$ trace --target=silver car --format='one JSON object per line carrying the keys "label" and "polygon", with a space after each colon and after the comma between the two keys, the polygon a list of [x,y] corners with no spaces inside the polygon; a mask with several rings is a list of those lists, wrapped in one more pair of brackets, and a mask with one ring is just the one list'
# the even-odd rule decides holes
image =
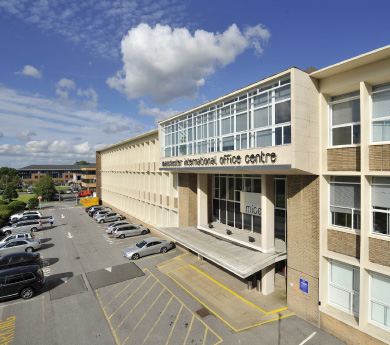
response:
{"label": "silver car", "polygon": [[13,232],[28,231],[32,231],[34,232],[42,229],[42,222],[39,220],[24,220],[26,221],[21,221],[13,224],[9,226],[4,227],[0,229],[0,235],[8,235],[12,233]]}
{"label": "silver car", "polygon": [[25,231],[21,232],[15,232],[2,238],[0,241],[0,245],[14,239],[33,239],[35,238],[34,233],[28,231]]}
{"label": "silver car", "polygon": [[112,221],[111,222],[116,220],[119,221],[123,218],[119,213],[115,212],[110,212],[103,215],[99,215],[94,219],[99,223],[104,223],[110,221]]}
{"label": "silver car", "polygon": [[130,223],[132,224],[128,224],[115,227],[112,231],[112,235],[117,238],[122,238],[122,239],[126,237],[140,235],[146,235],[149,231],[147,228],[136,223]]}
{"label": "silver car", "polygon": [[123,252],[123,256],[126,258],[136,260],[143,256],[158,253],[166,253],[170,249],[174,247],[174,243],[166,239],[156,237],[152,237],[143,240],[134,245],[124,249]]}
{"label": "silver car", "polygon": [[105,231],[107,234],[111,234],[113,229],[113,228],[123,225],[127,224],[131,224],[130,222],[126,221],[118,221],[120,222],[115,222],[111,223],[106,226]]}
{"label": "silver car", "polygon": [[11,221],[16,221],[23,217],[23,216],[30,215],[38,215],[41,219],[42,217],[42,213],[39,211],[25,211],[25,212],[17,214],[12,215],[10,218]]}
{"label": "silver car", "polygon": [[5,243],[0,246],[0,256],[3,256],[7,254],[18,252],[32,252],[35,250],[39,249],[41,246],[41,241],[38,239],[14,239]]}
{"label": "silver car", "polygon": [[105,210],[100,210],[96,212],[93,216],[93,219],[97,219],[96,218],[108,213],[111,212],[111,209],[103,209]]}

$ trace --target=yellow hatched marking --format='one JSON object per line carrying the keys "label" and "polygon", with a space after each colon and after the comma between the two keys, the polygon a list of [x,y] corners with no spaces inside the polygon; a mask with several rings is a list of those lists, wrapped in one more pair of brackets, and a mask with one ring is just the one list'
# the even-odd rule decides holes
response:
{"label": "yellow hatched marking", "polygon": [[[173,294],[165,307],[163,311],[160,315],[158,319],[157,319],[155,323],[147,335],[142,344],[144,344],[146,340],[147,340],[150,335],[161,318],[162,316],[165,312],[168,306],[172,300],[173,298]],[[121,344],[123,345],[125,343]]]}
{"label": "yellow hatched marking", "polygon": [[194,269],[210,279],[212,281],[216,283],[230,292],[234,295],[260,311],[265,314],[268,315],[280,312],[281,311],[287,310],[287,308],[281,308],[273,311],[267,312],[247,300],[213,279],[206,274],[199,270],[195,267],[191,265],[187,265],[180,268],[175,269],[167,273],[166,274],[174,281],[184,290],[189,294],[201,304],[203,305],[219,318],[222,321],[226,324],[236,332],[238,332],[252,328],[271,322],[283,319],[290,316],[295,315],[293,313],[269,320],[256,324],[252,325],[239,329],[237,329],[216,312],[209,306],[193,294],[168,273],[184,268],[189,267],[194,268]]}
{"label": "yellow hatched marking", "polygon": [[108,291],[107,291],[103,294],[102,294],[101,298],[103,298],[110,292],[119,284],[117,283],[113,285],[112,285]]}
{"label": "yellow hatched marking", "polygon": [[126,299],[117,309],[114,313],[109,316],[109,319],[111,319],[127,302],[143,285],[151,276],[149,275],[141,285],[127,298]]}
{"label": "yellow hatched marking", "polygon": [[177,322],[182,310],[184,305],[182,304],[180,309],[178,313],[174,323],[171,329],[171,331],[166,342],[166,345],[168,345],[170,339],[173,333],[173,331],[175,327]]}
{"label": "yellow hatched marking", "polygon": [[163,265],[165,263],[169,261],[171,261],[178,260],[183,261],[182,257],[189,254],[190,253],[184,253],[180,255],[166,260],[155,266],[158,268],[162,268],[165,267],[170,264],[170,263]]}
{"label": "yellow hatched marking", "polygon": [[207,333],[208,329],[206,327],[204,336],[203,341],[203,345],[204,345],[207,338]]}
{"label": "yellow hatched marking", "polygon": [[136,325],[133,329],[128,335],[124,341],[123,343],[126,343],[127,341],[135,330],[139,325],[142,321],[153,306],[165,290],[165,286],[162,291],[160,293],[156,298],[152,304],[140,319]]}
{"label": "yellow hatched marking", "polygon": [[[188,308],[179,298],[174,295],[174,293],[170,290],[164,285],[163,285],[160,280],[153,275],[148,269],[143,269],[143,271],[148,271],[151,276],[152,276],[161,283],[166,289],[168,291],[173,295],[171,296],[175,296],[176,299],[179,303],[184,305],[187,310],[194,316],[198,319],[199,323],[200,322],[214,334],[219,340],[218,342],[213,345],[217,345],[220,344],[223,340],[219,335],[214,332],[211,328]],[[178,285],[182,286],[179,284],[178,284]],[[184,287],[183,289],[185,290]]]}
{"label": "yellow hatched marking", "polygon": [[132,284],[137,278],[134,278],[131,282],[124,287],[119,293],[106,304],[104,308],[107,308],[118,296]]}
{"label": "yellow hatched marking", "polygon": [[118,339],[110,321],[106,312],[103,306],[101,298],[97,290],[95,290],[96,295],[100,304],[107,321],[108,321],[109,326],[113,335],[117,345],[120,345],[119,339]]}
{"label": "yellow hatched marking", "polygon": [[116,327],[115,331],[118,330],[118,329],[130,315],[134,310],[142,301],[148,294],[153,288],[157,283],[157,281],[155,281],[155,282],[143,296],[138,302],[130,311],[124,318],[120,324]]}
{"label": "yellow hatched marking", "polygon": [[188,337],[190,333],[191,327],[192,329],[193,322],[195,317],[193,313],[192,318],[189,329],[188,328],[187,334],[184,341],[183,345],[185,345],[187,341]]}

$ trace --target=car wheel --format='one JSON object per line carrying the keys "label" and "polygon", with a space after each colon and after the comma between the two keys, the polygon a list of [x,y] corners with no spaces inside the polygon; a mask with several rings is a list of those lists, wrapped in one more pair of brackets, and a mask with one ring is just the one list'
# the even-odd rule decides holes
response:
{"label": "car wheel", "polygon": [[104,223],[104,221],[102,220],[100,220],[99,223]]}
{"label": "car wheel", "polygon": [[123,235],[122,233],[119,237],[119,238],[124,239],[125,237],[124,233]]}
{"label": "car wheel", "polygon": [[33,297],[35,292],[33,288],[31,287],[27,287],[23,289],[20,293],[20,297],[24,299],[29,299]]}
{"label": "car wheel", "polygon": [[5,230],[5,235],[10,235],[11,233],[11,231],[7,230],[6,232]]}
{"label": "car wheel", "polygon": [[166,247],[162,247],[160,251],[162,253],[166,253],[167,252],[167,248]]}
{"label": "car wheel", "polygon": [[35,227],[31,228],[32,233],[33,232],[36,232],[38,230],[36,229],[38,228]]}
{"label": "car wheel", "polygon": [[138,260],[140,257],[141,256],[137,253],[136,253],[132,255],[132,259],[134,260]]}
{"label": "car wheel", "polygon": [[119,217],[118,216],[117,221],[120,221],[121,219],[121,217]]}
{"label": "car wheel", "polygon": [[145,231],[144,229],[141,234],[144,235],[148,234],[147,233],[146,229]]}
{"label": "car wheel", "polygon": [[33,248],[32,247],[28,247],[24,250],[27,252],[33,252]]}

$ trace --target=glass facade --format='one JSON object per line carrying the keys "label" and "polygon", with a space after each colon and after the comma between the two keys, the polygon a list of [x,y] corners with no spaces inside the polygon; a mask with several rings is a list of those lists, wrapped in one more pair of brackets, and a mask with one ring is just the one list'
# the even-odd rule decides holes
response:
{"label": "glass facade", "polygon": [[386,142],[390,141],[390,83],[382,85],[374,86],[372,90],[372,142],[376,143],[379,142]]}
{"label": "glass facade", "polygon": [[390,236],[390,177],[373,177],[371,189],[372,195],[372,221],[373,219],[372,228],[372,232],[378,234]]}
{"label": "glass facade", "polygon": [[162,135],[162,157],[168,157],[183,156],[197,154],[203,154],[215,152],[237,150],[260,147],[283,145],[291,143],[291,101],[290,76],[288,75],[238,96],[165,123],[161,125]]}

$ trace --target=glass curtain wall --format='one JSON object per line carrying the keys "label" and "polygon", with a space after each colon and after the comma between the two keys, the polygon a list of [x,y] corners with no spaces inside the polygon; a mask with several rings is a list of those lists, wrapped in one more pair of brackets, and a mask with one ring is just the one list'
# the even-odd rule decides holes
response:
{"label": "glass curtain wall", "polygon": [[291,102],[290,75],[261,86],[241,95],[216,104],[199,111],[186,115],[165,123],[161,125],[162,135],[162,157],[168,157],[184,156],[195,154],[203,154],[223,151],[240,150],[249,148],[284,145],[291,143]]}
{"label": "glass curtain wall", "polygon": [[255,193],[259,193],[259,198],[261,198],[261,175],[235,175],[219,174],[217,175],[213,175],[213,216],[216,221],[239,229],[244,229],[253,232],[261,233],[261,217],[247,214],[240,212],[240,191]]}

